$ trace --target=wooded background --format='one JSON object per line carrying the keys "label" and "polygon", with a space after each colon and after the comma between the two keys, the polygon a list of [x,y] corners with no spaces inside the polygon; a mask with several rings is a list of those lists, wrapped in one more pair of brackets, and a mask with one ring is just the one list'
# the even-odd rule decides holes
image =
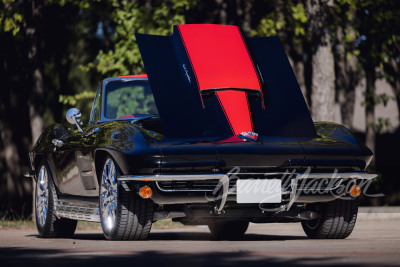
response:
{"label": "wooded background", "polygon": [[23,170],[28,168],[28,152],[47,125],[65,120],[65,111],[73,105],[82,111],[84,122],[88,120],[89,109],[98,82],[103,78],[121,75],[145,73],[134,34],[141,33],[166,35],[171,34],[173,25],[188,23],[207,23],[239,25],[247,36],[265,36],[278,35],[281,39],[294,70],[303,93],[315,121],[335,121],[346,125],[375,152],[375,160],[370,169],[381,174],[372,190],[385,193],[387,197],[363,200],[364,204],[385,205],[400,205],[400,176],[397,171],[400,158],[400,74],[400,1],[368,0],[280,0],[232,0],[228,1],[216,0],[139,0],[133,1],[119,0],[0,0],[0,217],[30,216],[32,209],[32,181],[22,176]]}

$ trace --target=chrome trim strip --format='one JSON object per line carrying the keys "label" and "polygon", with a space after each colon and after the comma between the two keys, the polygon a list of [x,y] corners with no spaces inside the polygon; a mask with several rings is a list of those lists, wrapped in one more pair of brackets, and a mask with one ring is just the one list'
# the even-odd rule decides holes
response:
{"label": "chrome trim strip", "polygon": [[307,179],[322,178],[343,179],[347,179],[351,178],[356,179],[363,179],[370,180],[375,178],[379,175],[375,174],[371,174],[364,172],[358,172],[356,173],[307,173],[297,174],[298,179]]}
{"label": "chrome trim strip", "polygon": [[165,174],[167,175],[127,175],[116,177],[120,181],[170,181],[201,180],[219,180],[225,176],[227,176],[228,175],[220,174],[215,174],[187,175],[171,175]]}
{"label": "chrome trim strip", "polygon": [[158,182],[160,182],[159,181],[155,183],[157,188],[161,191],[166,192],[211,192],[215,189],[167,189],[161,188]]}
{"label": "chrome trim strip", "polygon": [[[117,178],[120,181],[165,181],[204,180],[220,180],[225,176],[229,176],[230,174],[241,175],[249,175],[249,173],[228,173],[226,174],[194,174],[174,175],[170,174],[152,175],[124,175]],[[378,174],[371,174],[364,172],[356,172],[352,173],[298,173],[295,178],[302,179],[324,178],[341,179],[346,179],[350,178],[365,179],[370,180],[376,178]],[[279,172],[275,173],[256,173],[259,175],[266,175],[290,174],[292,173],[288,173]]]}
{"label": "chrome trim strip", "polygon": [[287,172],[279,172],[263,173],[253,173],[255,172],[247,173],[242,173],[228,172],[227,175],[262,175],[266,176],[281,175],[297,175],[297,173]]}

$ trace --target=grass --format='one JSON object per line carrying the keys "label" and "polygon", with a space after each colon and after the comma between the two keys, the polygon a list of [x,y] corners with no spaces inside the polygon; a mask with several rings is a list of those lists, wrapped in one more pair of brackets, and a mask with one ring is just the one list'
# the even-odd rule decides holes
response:
{"label": "grass", "polygon": [[152,227],[152,229],[172,229],[177,228],[188,227],[190,226],[185,226],[179,222],[174,222],[170,219],[164,219],[166,220],[161,220],[154,223]]}
{"label": "grass", "polygon": [[[26,219],[17,219],[11,220],[0,218],[0,230],[8,230],[12,229],[16,230],[20,229],[21,230],[36,230],[36,224],[34,221]],[[152,229],[168,229],[181,228],[185,226],[178,222],[174,222],[170,219],[158,221],[153,224]],[[101,231],[101,227],[100,223],[91,222],[83,221],[78,221],[77,230],[97,230]]]}
{"label": "grass", "polygon": [[13,220],[3,219],[4,218],[0,219],[0,230],[18,229],[22,229],[29,230],[36,229],[36,224],[32,220],[28,220],[18,219]]}

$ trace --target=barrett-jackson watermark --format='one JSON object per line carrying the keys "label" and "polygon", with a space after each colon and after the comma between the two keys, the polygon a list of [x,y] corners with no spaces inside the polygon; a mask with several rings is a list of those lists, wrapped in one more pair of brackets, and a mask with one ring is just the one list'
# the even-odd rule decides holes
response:
{"label": "barrett-jackson watermark", "polygon": [[[336,168],[333,173],[327,173],[325,178],[313,178],[308,176],[312,173],[310,166],[305,172],[301,173],[301,178],[298,178],[298,174],[294,168],[292,171],[286,170],[284,173],[272,176],[270,173],[265,173],[263,178],[258,177],[256,178],[246,177],[246,180],[253,180],[255,183],[246,183],[238,188],[235,181],[239,179],[238,175],[241,173],[239,167],[233,167],[214,189],[211,197],[206,195],[206,199],[216,201],[225,198],[229,194],[233,192],[237,194],[245,193],[246,194],[252,193],[255,195],[265,195],[265,198],[260,201],[260,203],[270,203],[269,199],[273,196],[275,197],[278,189],[283,194],[290,195],[290,199],[298,199],[300,195],[305,195],[309,196],[318,195],[331,195],[337,198],[350,200],[356,197],[351,195],[351,191],[354,187],[352,186],[358,186],[357,190],[361,193],[368,197],[381,197],[385,195],[381,193],[377,194],[370,194],[368,190],[373,182],[373,180],[361,179],[347,179],[341,178]],[[261,183],[266,179],[279,179],[281,182],[281,187],[277,186],[277,183]],[[296,190],[294,195],[292,190]]]}

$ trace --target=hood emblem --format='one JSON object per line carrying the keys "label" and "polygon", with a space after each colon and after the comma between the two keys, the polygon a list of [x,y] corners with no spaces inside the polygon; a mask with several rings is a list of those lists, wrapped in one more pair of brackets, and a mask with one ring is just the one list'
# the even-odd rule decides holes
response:
{"label": "hood emblem", "polygon": [[187,78],[190,84],[191,82],[191,80],[188,69],[187,70],[186,64],[181,65],[183,66],[183,69],[185,73],[185,75]]}
{"label": "hood emblem", "polygon": [[238,133],[238,137],[245,141],[257,141],[258,137],[258,134],[253,132],[243,132],[239,134]]}

